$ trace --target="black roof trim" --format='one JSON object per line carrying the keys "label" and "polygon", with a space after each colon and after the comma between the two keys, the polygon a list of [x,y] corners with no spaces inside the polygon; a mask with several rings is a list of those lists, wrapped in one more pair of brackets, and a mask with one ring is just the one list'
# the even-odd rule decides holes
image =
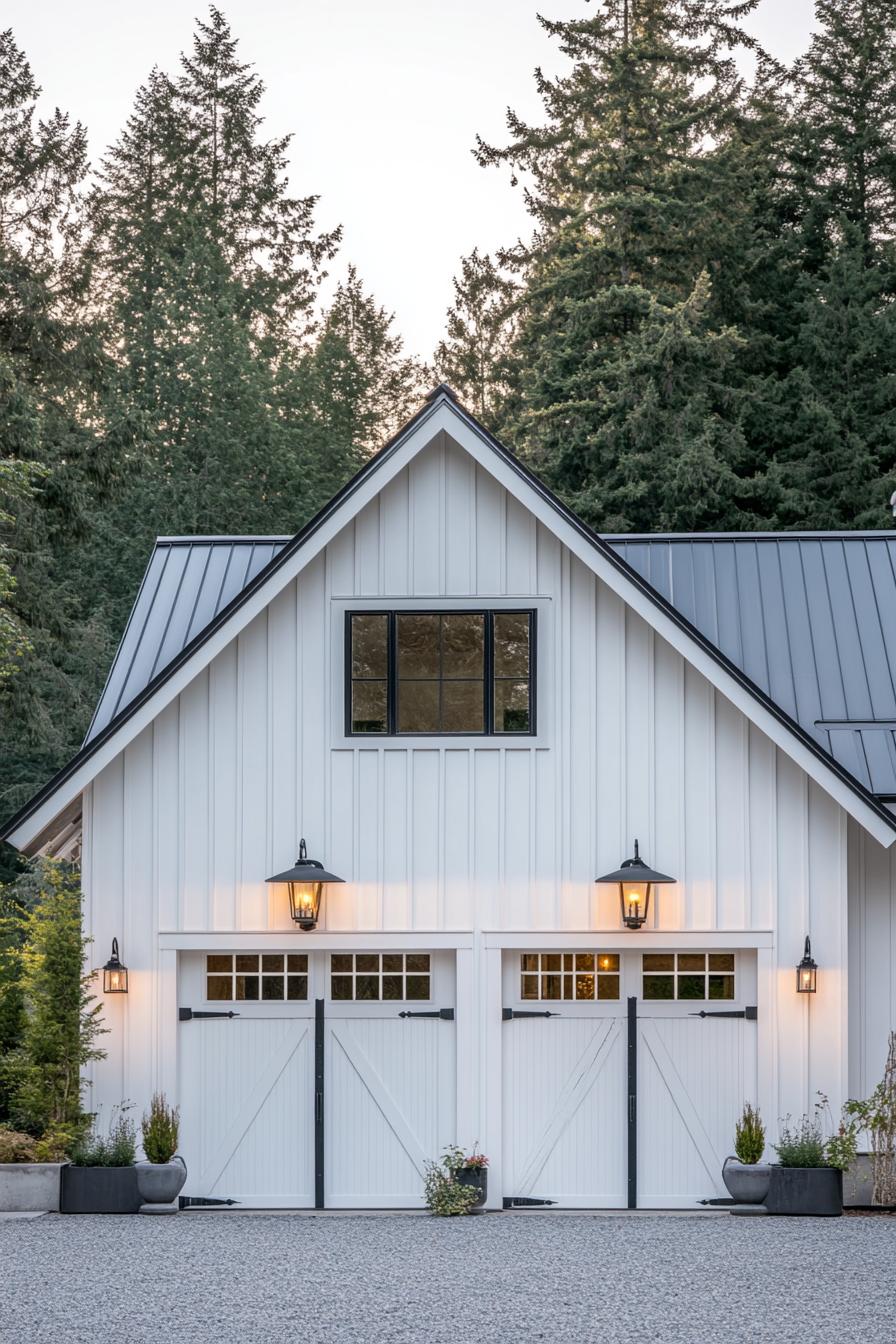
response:
{"label": "black roof trim", "polygon": [[[422,407],[231,601],[106,727],[74,756],[47,784],[0,828],[0,840],[6,839],[91,757],[235,614],[324,524],[408,438],[433,415],[441,398],[448,399],[469,428],[486,444],[616,570],[762,706],[891,829],[896,832],[896,816],[827,752],[655,589],[600,536],[585,523],[462,405],[453,389],[441,383],[428,394]],[[706,540],[725,539],[723,534],[702,534]]]}

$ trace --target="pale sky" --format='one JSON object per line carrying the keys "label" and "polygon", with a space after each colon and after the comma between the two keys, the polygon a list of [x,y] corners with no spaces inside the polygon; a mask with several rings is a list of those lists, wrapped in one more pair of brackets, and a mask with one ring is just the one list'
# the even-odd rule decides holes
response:
{"label": "pale sky", "polygon": [[[536,10],[553,19],[589,12],[581,0],[278,0],[218,0],[240,42],[242,59],[254,62],[267,87],[263,111],[270,136],[293,132],[291,183],[297,195],[319,194],[319,225],[344,224],[344,247],[331,269],[338,276],[351,260],[379,302],[392,311],[410,352],[429,358],[440,336],[459,258],[476,246],[490,251],[529,231],[519,195],[500,171],[479,168],[470,153],[477,132],[495,144],[504,141],[504,109],[509,105],[533,121],[541,109],[531,74],[537,64],[554,73],[562,61],[536,21]],[[44,105],[62,107],[87,124],[94,161],[118,134],[132,106],[133,94],[155,63],[173,74],[180,51],[190,45],[194,15],[207,13],[201,0],[156,0],[144,5],[114,0],[5,0],[2,20],[23,47],[44,90]],[[749,26],[778,58],[790,60],[806,48],[812,24],[813,0],[763,0]]]}

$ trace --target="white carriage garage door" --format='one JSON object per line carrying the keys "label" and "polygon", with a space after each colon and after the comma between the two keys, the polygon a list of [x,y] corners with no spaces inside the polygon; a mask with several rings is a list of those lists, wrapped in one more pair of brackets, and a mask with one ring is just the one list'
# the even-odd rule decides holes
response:
{"label": "white carriage garage door", "polygon": [[505,1201],[552,1201],[563,1207],[692,1207],[698,1200],[725,1197],[720,1168],[733,1143],[734,1126],[745,1100],[756,1102],[756,954],[727,952],[616,953],[596,948],[590,951],[506,953],[504,970],[503,1109]]}
{"label": "white carriage garage door", "polygon": [[180,1051],[181,1145],[190,1173],[183,1194],[194,1199],[232,1199],[251,1207],[422,1207],[423,1163],[455,1139],[454,963],[450,952],[358,952],[342,953],[184,953],[180,970]]}

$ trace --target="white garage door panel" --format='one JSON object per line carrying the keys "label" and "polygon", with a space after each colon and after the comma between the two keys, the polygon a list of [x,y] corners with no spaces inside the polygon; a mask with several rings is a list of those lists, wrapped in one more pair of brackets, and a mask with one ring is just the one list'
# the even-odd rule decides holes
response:
{"label": "white garage door panel", "polygon": [[422,1207],[423,1166],[453,1141],[455,1129],[455,1031],[453,1022],[397,1019],[398,1004],[391,1018],[327,1020],[326,1145],[326,1203],[328,1207]]}
{"label": "white garage door panel", "polygon": [[504,1032],[505,1192],[513,1196],[552,1199],[567,1207],[616,1207],[625,1202],[625,1034],[620,1018],[562,1018],[543,1020],[520,1019],[507,1023]]}
{"label": "white garage door panel", "polygon": [[696,1200],[726,1196],[720,1173],[725,1156],[732,1150],[735,1124],[745,1100],[756,1100],[756,1023],[742,1019],[653,1018],[638,1021],[638,1207],[693,1206]]}
{"label": "white garage door panel", "polygon": [[233,1198],[245,1204],[269,1207],[307,1207],[313,1205],[313,1025],[307,1017],[219,1020],[194,1020],[181,1027],[182,1148],[190,1174],[183,1193],[200,1197]]}

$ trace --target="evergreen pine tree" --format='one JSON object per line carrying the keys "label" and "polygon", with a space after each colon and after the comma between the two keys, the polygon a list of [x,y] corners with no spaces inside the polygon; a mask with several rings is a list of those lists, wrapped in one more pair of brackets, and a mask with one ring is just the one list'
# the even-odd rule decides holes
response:
{"label": "evergreen pine tree", "polygon": [[896,481],[896,403],[894,301],[896,297],[896,14],[885,0],[818,0],[815,17],[819,26],[804,60],[798,64],[799,98],[795,124],[793,166],[801,197],[799,319],[794,335],[782,422],[788,437],[779,454],[792,512],[780,514],[783,525],[837,528],[892,526],[888,502]]}
{"label": "evergreen pine tree", "polygon": [[80,244],[80,191],[86,169],[85,130],[58,110],[41,122],[34,109],[40,92],[26,58],[9,31],[0,34],[0,487],[4,555],[0,559],[2,624],[7,646],[22,674],[6,678],[0,690],[0,812],[5,814],[29,796],[75,746],[86,724],[107,657],[108,640],[91,607],[91,596],[69,563],[72,546],[89,531],[91,500],[109,473],[97,431],[97,398],[104,367],[97,328],[89,303],[89,274]]}
{"label": "evergreen pine tree", "polygon": [[449,384],[483,423],[494,429],[507,418],[516,378],[513,356],[515,288],[510,278],[503,274],[488,255],[475,248],[469,256],[462,258],[460,275],[454,278],[454,301],[447,314],[445,338],[438,345],[434,360],[439,379]]}
{"label": "evergreen pine tree", "polygon": [[[511,143],[503,148],[478,145],[482,164],[506,164],[527,178],[526,201],[537,227],[532,243],[505,253],[501,259],[519,272],[522,286],[516,356],[520,371],[520,404],[506,430],[519,449],[592,524],[603,526],[609,503],[601,489],[608,463],[595,451],[604,416],[602,388],[642,326],[654,319],[656,302],[670,308],[687,300],[702,270],[714,275],[742,236],[741,160],[729,150],[744,115],[742,81],[734,62],[733,49],[748,42],[738,24],[755,6],[751,0],[604,0],[591,18],[562,23],[542,22],[572,63],[572,71],[557,79],[536,76],[546,115],[544,126],[532,127],[510,112]],[[633,525],[652,526],[654,520],[641,515]]]}
{"label": "evergreen pine tree", "polygon": [[108,405],[110,431],[120,448],[116,503],[99,522],[94,553],[112,627],[120,630],[156,534],[292,531],[322,502],[311,486],[303,431],[281,400],[305,354],[322,265],[335,249],[340,232],[314,232],[315,198],[290,195],[285,169],[289,138],[264,140],[259,105],[265,88],[254,69],[238,60],[237,43],[222,13],[212,7],[208,22],[201,22],[176,80],[156,71],[140,91],[124,134],[106,156],[91,204],[92,237],[103,298],[120,358]]}

